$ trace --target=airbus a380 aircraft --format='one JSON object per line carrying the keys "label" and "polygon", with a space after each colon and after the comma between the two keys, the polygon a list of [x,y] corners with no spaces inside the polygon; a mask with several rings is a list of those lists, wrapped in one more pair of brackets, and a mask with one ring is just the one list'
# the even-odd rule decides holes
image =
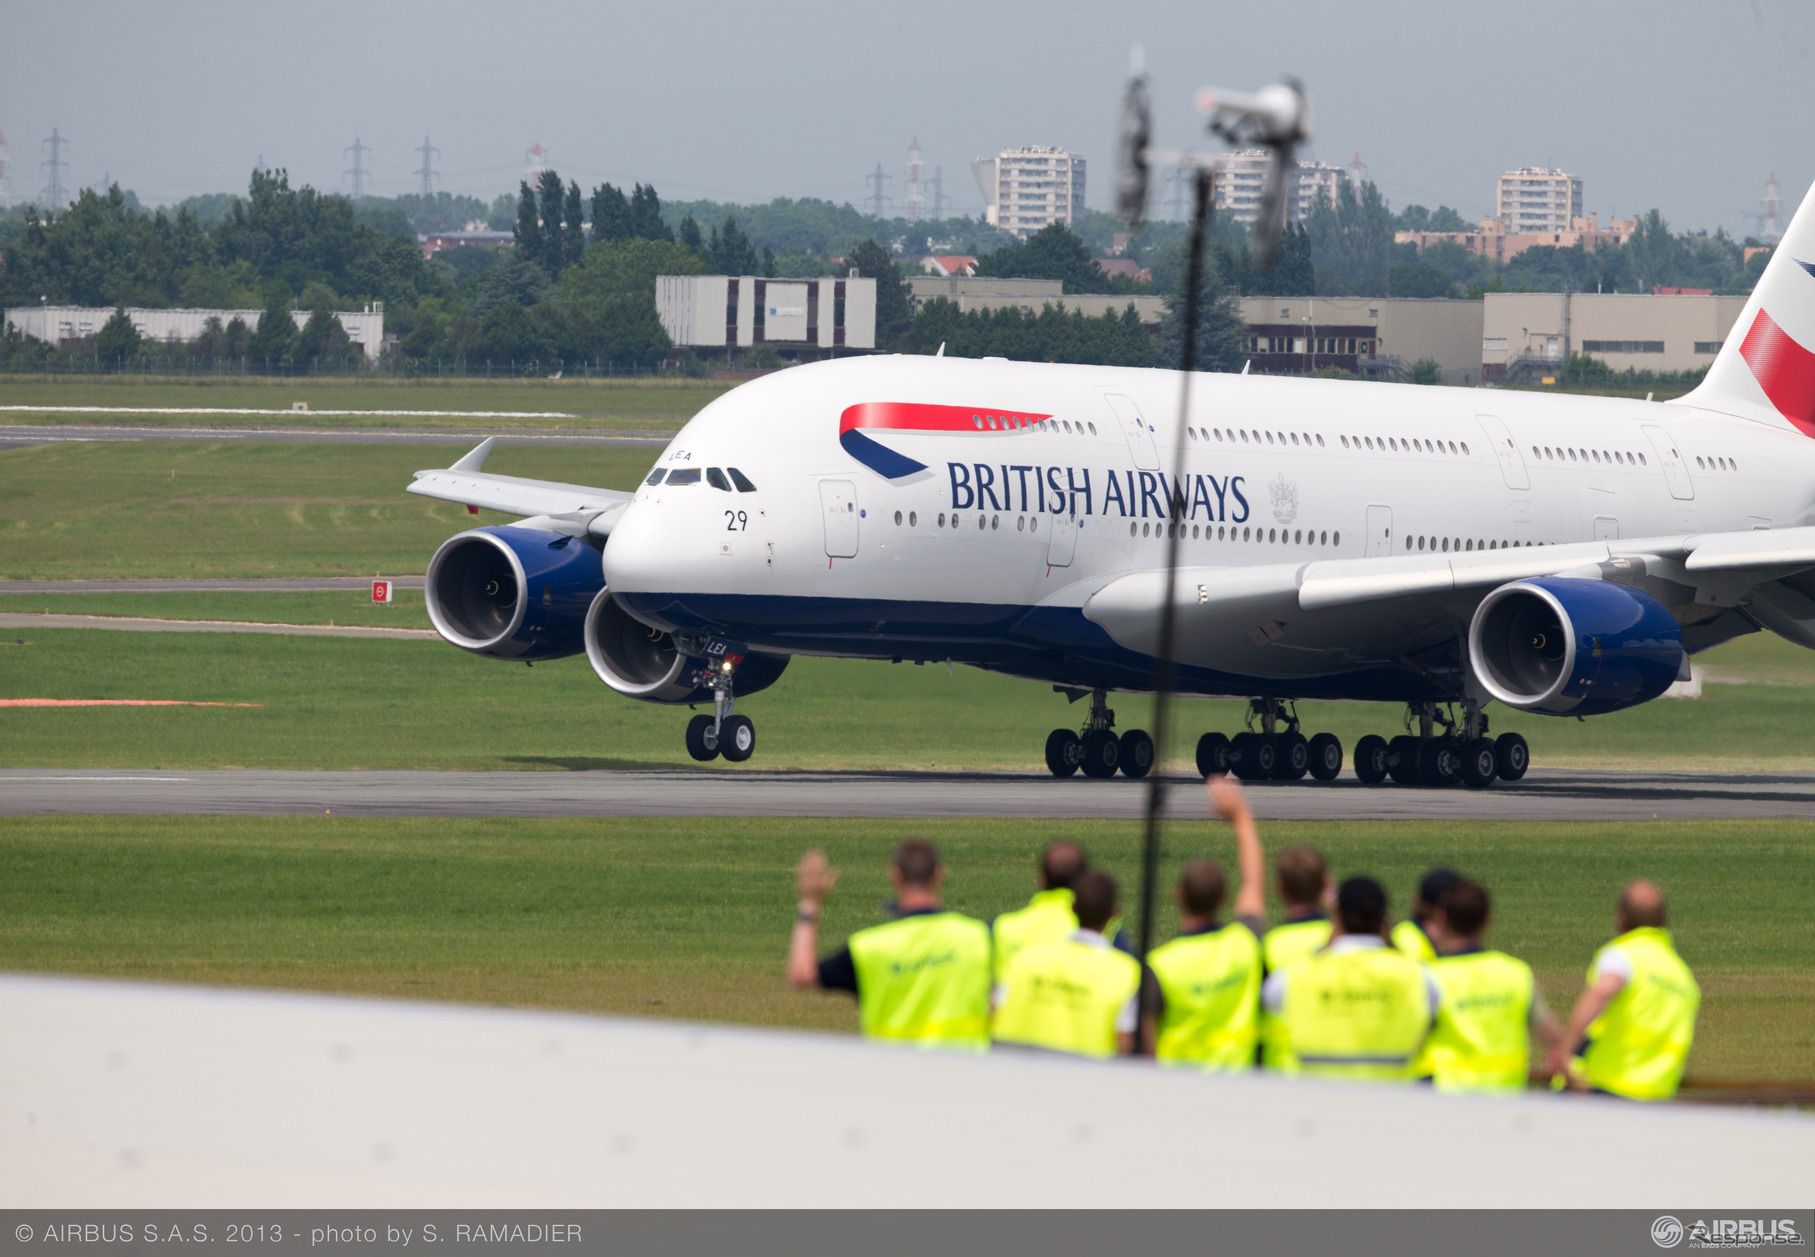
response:
{"label": "airbus a380 aircraft", "polygon": [[[1344,750],[1333,736],[1300,734],[1295,699],[1406,702],[1423,736],[1361,739],[1352,758],[1359,779],[1481,786],[1524,775],[1528,752],[1516,733],[1488,739],[1488,702],[1560,716],[1601,714],[1652,700],[1688,672],[1692,653],[1761,627],[1815,649],[1815,194],[1806,199],[1704,382],[1682,400],[1660,404],[1519,392],[1207,374],[1193,382],[1182,473],[1173,485],[1181,380],[1177,372],[910,356],[850,358],[788,369],[734,389],[687,422],[634,494],[484,474],[490,439],[449,469],[419,472],[409,491],[525,517],[451,537],[429,563],[426,600],[435,628],[454,645],[496,658],[533,661],[584,652],[609,688],[645,702],[715,705],[687,725],[694,758],[748,759],[756,733],[732,702],[772,684],[794,654],[963,663],[1040,681],[1092,702],[1081,732],[1054,730],[1046,755],[1054,774],[1145,775],[1153,752],[1145,732],[1115,733],[1108,693],[1151,689],[1169,528],[1183,528],[1176,683],[1186,693],[1250,698],[1257,730],[1203,735],[1197,764],[1250,777],[1336,777]],[[1169,523],[1167,502],[1176,487],[1185,513]]]}

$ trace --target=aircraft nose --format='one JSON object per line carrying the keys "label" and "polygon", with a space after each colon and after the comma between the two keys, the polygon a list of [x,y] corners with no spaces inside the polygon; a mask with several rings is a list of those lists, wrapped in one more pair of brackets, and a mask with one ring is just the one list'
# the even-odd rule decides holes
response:
{"label": "aircraft nose", "polygon": [[607,586],[620,601],[633,594],[670,592],[674,573],[672,547],[665,546],[659,530],[659,511],[650,508],[649,504],[637,502],[626,509],[611,531],[604,550],[603,565]]}

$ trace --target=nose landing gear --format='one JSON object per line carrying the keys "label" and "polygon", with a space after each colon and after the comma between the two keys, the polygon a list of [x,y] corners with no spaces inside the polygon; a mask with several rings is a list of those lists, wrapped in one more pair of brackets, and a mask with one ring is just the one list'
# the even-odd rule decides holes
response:
{"label": "nose landing gear", "polygon": [[711,665],[710,681],[714,702],[714,715],[696,714],[689,722],[685,736],[686,749],[695,761],[708,762],[721,755],[729,762],[742,763],[754,754],[756,738],[753,722],[747,717],[734,714],[733,661],[725,660]]}

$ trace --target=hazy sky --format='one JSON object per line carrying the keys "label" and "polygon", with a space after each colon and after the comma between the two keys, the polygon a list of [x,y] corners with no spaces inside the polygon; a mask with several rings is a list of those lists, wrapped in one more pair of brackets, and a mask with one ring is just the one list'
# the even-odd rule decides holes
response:
{"label": "hazy sky", "polygon": [[1345,164],[1358,152],[1393,205],[1450,203],[1470,219],[1491,212],[1494,177],[1517,165],[1558,165],[1583,177],[1588,209],[1622,215],[1657,205],[1675,226],[1750,232],[1767,175],[1777,174],[1790,212],[1815,176],[1815,5],[1808,0],[1533,0],[1494,6],[1429,0],[1271,4],[1125,0],[1012,5],[931,0],[892,5],[694,0],[689,4],[437,3],[103,3],[8,4],[0,18],[0,130],[11,144],[13,200],[32,199],[43,185],[41,141],[56,127],[68,142],[66,183],[94,184],[106,173],[153,204],[204,191],[241,190],[258,156],[321,189],[348,190],[343,151],[357,137],[370,148],[371,193],[414,191],[424,134],[440,149],[441,188],[487,197],[516,188],[530,144],[545,145],[556,170],[583,183],[651,181],[665,198],[747,201],[806,195],[860,203],[877,162],[900,183],[910,138],[917,135],[959,212],[981,209],[969,159],[1033,142],[1068,146],[1090,159],[1089,204],[1105,208],[1113,186],[1114,136],[1130,41],[1147,45],[1159,144],[1183,147],[1203,134],[1190,102],[1200,84],[1253,88],[1290,71],[1304,79],[1318,107],[1314,156]]}

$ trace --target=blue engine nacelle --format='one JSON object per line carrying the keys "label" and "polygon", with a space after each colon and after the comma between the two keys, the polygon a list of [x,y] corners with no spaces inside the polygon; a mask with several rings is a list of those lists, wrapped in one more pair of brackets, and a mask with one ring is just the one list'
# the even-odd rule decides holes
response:
{"label": "blue engine nacelle", "polygon": [[739,697],[765,689],[783,674],[790,656],[749,652],[734,644],[710,640],[699,655],[682,653],[671,635],[632,618],[604,588],[595,596],[585,620],[583,637],[587,656],[599,678],[618,694],[644,701],[678,704],[713,701],[707,678],[712,668],[732,664],[733,692]]}
{"label": "blue engine nacelle", "polygon": [[1634,706],[1658,697],[1679,677],[1686,657],[1678,624],[1666,607],[1646,594],[1624,586],[1593,580],[1539,577],[1510,583],[1492,591],[1477,608],[1468,633],[1469,656],[1477,678],[1493,698],[1518,709],[1561,715],[1594,715]]}
{"label": "blue engine nacelle", "polygon": [[601,550],[589,540],[538,529],[504,526],[471,530],[452,537],[441,546],[429,564],[425,585],[426,606],[435,629],[449,642],[475,653],[501,659],[532,661],[556,659],[581,653],[588,609],[604,584]]}

